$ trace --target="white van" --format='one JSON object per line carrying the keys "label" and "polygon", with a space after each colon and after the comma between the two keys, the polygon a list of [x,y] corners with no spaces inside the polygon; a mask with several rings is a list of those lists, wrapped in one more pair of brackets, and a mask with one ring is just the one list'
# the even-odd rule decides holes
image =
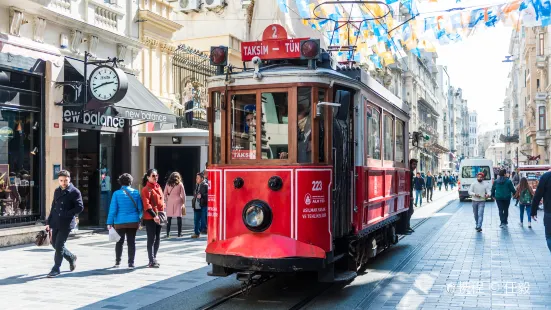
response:
{"label": "white van", "polygon": [[477,182],[477,174],[481,172],[485,175],[483,182],[489,187],[491,188],[494,177],[493,164],[492,160],[488,159],[480,158],[471,158],[462,160],[459,171],[458,189],[459,193],[459,197],[460,201],[464,201],[466,198],[470,198],[468,191],[472,183]]}

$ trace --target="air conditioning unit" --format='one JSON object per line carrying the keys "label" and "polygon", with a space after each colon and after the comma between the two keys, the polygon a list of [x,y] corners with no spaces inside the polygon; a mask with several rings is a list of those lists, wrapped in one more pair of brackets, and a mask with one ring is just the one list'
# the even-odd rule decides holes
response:
{"label": "air conditioning unit", "polygon": [[204,0],[204,7],[207,9],[219,7],[224,6],[226,1],[224,0]]}
{"label": "air conditioning unit", "polygon": [[242,9],[247,9],[252,2],[251,0],[241,0]]}
{"label": "air conditioning unit", "polygon": [[179,10],[182,12],[198,11],[200,9],[201,5],[201,0],[179,0]]}

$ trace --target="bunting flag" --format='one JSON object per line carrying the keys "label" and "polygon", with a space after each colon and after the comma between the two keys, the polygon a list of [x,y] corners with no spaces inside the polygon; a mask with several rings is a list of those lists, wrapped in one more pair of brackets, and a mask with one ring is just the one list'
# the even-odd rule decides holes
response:
{"label": "bunting flag", "polygon": [[[438,46],[455,43],[464,40],[476,29],[495,27],[499,22],[518,30],[522,27],[551,26],[551,0],[504,0],[503,4],[486,6],[477,0],[382,0],[385,4],[370,3],[362,4],[323,4],[324,0],[277,0],[280,12],[300,18],[302,23],[325,35],[328,45],[341,46],[352,44],[357,45],[356,53],[338,52],[338,56],[357,61],[366,61],[371,63],[377,68],[391,64],[407,55],[406,50],[418,56],[423,52],[436,52]],[[350,21],[350,25],[343,25],[343,21]],[[316,9],[316,16],[312,13]],[[409,18],[403,15],[409,14]]]}

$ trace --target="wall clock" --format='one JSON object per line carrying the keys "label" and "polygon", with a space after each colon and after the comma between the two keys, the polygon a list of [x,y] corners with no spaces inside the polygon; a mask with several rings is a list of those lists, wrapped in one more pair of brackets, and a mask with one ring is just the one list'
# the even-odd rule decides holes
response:
{"label": "wall clock", "polygon": [[128,88],[128,79],[125,72],[120,69],[109,66],[99,66],[91,72],[89,80],[89,89],[93,98],[99,101],[107,103],[115,103],[123,99],[127,92]]}

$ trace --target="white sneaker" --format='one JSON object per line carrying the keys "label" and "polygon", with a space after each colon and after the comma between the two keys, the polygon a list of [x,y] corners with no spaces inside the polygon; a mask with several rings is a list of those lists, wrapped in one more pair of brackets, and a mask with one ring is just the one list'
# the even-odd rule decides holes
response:
{"label": "white sneaker", "polygon": [[523,222],[519,222],[519,226],[523,227],[521,226],[523,226]]}

